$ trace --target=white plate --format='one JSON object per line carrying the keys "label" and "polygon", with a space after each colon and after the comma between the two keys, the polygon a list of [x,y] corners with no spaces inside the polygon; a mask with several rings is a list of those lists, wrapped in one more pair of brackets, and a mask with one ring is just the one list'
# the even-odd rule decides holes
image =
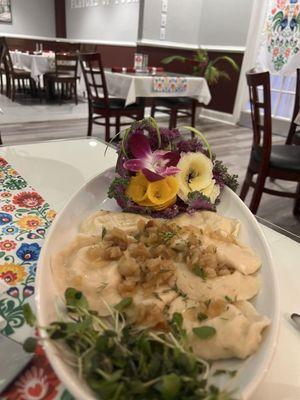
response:
{"label": "white plate", "polygon": [[[256,251],[262,259],[262,288],[254,302],[256,309],[261,313],[269,317],[272,322],[271,326],[264,332],[264,339],[259,349],[255,354],[244,361],[229,360],[218,364],[223,367],[238,368],[238,373],[232,383],[233,388],[237,388],[242,399],[248,399],[251,395],[267,371],[269,366],[276,346],[279,323],[279,297],[278,288],[269,247],[259,225],[249,210],[239,198],[239,197],[226,187],[222,194],[218,211],[225,216],[237,218],[242,224],[240,239]],[[88,181],[72,198],[56,218],[48,234],[40,255],[38,266],[36,283],[37,289],[36,300],[38,325],[45,326],[57,319],[55,301],[57,294],[51,271],[51,256],[59,251],[70,242],[77,232],[79,225],[85,217],[94,211],[101,209],[116,211],[118,207],[114,200],[107,199],[107,190],[114,174],[112,168]],[[57,375],[75,397],[82,400],[87,399],[94,399],[93,394],[85,384],[78,379],[75,371],[64,362],[51,342],[47,341],[45,345],[45,351]]]}

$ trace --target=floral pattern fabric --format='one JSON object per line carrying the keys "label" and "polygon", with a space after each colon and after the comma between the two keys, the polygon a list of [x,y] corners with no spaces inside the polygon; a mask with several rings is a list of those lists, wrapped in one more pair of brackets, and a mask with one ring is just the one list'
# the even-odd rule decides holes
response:
{"label": "floral pattern fabric", "polygon": [[[35,309],[34,296],[35,289],[34,285],[37,263],[44,238],[56,214],[44,200],[18,173],[5,159],[0,157],[0,327],[1,333],[21,343],[34,332],[25,322],[22,310],[22,306],[27,302]],[[1,399],[10,400],[47,400],[58,399],[69,400],[73,398],[58,380],[41,349],[25,370],[5,393],[1,395]]]}
{"label": "floral pattern fabric", "polygon": [[153,77],[153,92],[166,93],[182,93],[186,91],[187,89],[187,80],[186,78],[178,77],[158,76],[154,76],[156,77]]}
{"label": "floral pattern fabric", "polygon": [[300,66],[300,56],[299,52],[300,48],[300,0],[270,0],[268,6],[266,19],[261,44],[258,63],[262,68],[270,70],[271,73],[278,74],[287,75],[295,73],[295,69]]}

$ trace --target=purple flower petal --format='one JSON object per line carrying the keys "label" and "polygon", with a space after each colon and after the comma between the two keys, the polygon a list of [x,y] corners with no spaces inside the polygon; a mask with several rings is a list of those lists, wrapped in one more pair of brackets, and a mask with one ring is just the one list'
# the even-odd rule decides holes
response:
{"label": "purple flower petal", "polygon": [[167,152],[163,157],[164,159],[169,160],[167,164],[165,165],[168,167],[172,166],[176,166],[178,163],[180,159],[180,154],[177,152],[173,152],[173,151],[171,152]]}
{"label": "purple flower petal", "polygon": [[144,168],[143,167],[142,172],[144,175],[148,180],[148,181],[153,182],[160,180],[161,180],[165,177],[152,171],[146,168]]}
{"label": "purple flower petal", "polygon": [[173,166],[169,167],[167,167],[163,173],[164,177],[165,176],[175,175],[182,171],[178,168]]}
{"label": "purple flower petal", "polygon": [[134,133],[130,138],[128,144],[129,144],[129,148],[134,157],[138,159],[144,159],[149,157],[152,153],[150,146],[149,140],[148,139],[145,135],[138,133]]}
{"label": "purple flower petal", "polygon": [[137,172],[148,166],[148,163],[141,159],[129,159],[131,160],[126,160],[123,164],[124,168],[131,171]]}

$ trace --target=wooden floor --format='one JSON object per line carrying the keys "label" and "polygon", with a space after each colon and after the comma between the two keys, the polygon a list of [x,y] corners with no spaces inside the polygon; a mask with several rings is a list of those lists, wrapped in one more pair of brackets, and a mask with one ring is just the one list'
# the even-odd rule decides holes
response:
{"label": "wooden floor", "polygon": [[[199,122],[197,127],[205,134],[218,158],[222,160],[228,165],[231,172],[239,175],[239,182],[242,184],[248,162],[252,136],[251,131],[245,127],[233,126],[209,120],[204,119]],[[1,132],[4,145],[7,144],[22,143],[85,136],[87,129],[87,119],[73,119],[71,120],[32,122],[5,125],[1,127]],[[259,216],[295,234],[300,235],[300,221],[294,217],[292,213],[293,203],[291,199],[280,198],[264,194],[261,203],[258,213]],[[295,185],[278,181],[273,184],[278,187],[290,187],[291,190],[295,190]],[[284,138],[278,136],[274,136],[274,143],[284,143]],[[103,138],[103,133],[95,128],[94,135]],[[245,202],[249,204],[249,195]],[[161,120],[163,126],[167,121]]]}

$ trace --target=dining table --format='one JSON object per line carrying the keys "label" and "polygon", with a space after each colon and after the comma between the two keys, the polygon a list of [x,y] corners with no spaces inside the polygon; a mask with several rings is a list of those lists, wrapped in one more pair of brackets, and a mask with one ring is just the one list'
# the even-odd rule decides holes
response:
{"label": "dining table", "polygon": [[[83,185],[93,177],[107,169],[115,166],[117,158],[116,148],[96,138],[84,138],[57,140],[7,146],[0,146],[0,176],[1,182],[0,197],[0,332],[21,344],[33,331],[25,322],[20,309],[23,304],[28,303],[35,308],[35,275],[39,253],[47,233],[55,216],[67,203],[72,195]],[[299,293],[300,271],[299,265],[300,253],[300,238],[258,217],[259,225],[270,247],[279,284],[280,304],[280,326],[278,339],[274,347],[274,356],[254,394],[247,400],[300,400],[300,332],[290,318],[291,313],[300,313],[300,298]],[[58,379],[41,348],[30,362],[1,395],[1,399],[6,400],[62,399],[67,400],[73,399],[62,382]],[[1,353],[0,360],[5,356]]]}
{"label": "dining table", "polygon": [[46,73],[55,71],[55,53],[51,51],[47,52],[23,52],[16,50],[14,51],[10,51],[10,54],[14,67],[30,72],[31,77],[36,81],[42,76]]}
{"label": "dining table", "polygon": [[114,72],[113,70],[105,69],[105,78],[109,95],[119,98],[125,99],[125,105],[127,106],[136,102],[137,98],[170,97],[191,97],[196,99],[200,103],[207,105],[211,99],[211,94],[206,79],[198,76],[186,75],[169,72],[163,72],[155,73],[150,70],[145,72]]}

